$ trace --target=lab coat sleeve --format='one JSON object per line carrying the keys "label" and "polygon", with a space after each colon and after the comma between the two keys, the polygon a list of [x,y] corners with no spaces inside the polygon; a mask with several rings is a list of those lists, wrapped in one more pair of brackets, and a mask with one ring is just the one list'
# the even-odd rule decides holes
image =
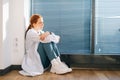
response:
{"label": "lab coat sleeve", "polygon": [[50,34],[52,35],[51,41],[55,43],[59,43],[60,39],[60,36],[58,35],[53,34],[55,33]]}
{"label": "lab coat sleeve", "polygon": [[48,43],[52,42],[57,43],[59,42],[60,38],[57,34],[56,36],[53,32],[52,34],[47,36],[44,40],[40,40],[40,34],[34,33],[33,32],[28,34],[29,35],[29,39],[30,39],[35,42]]}
{"label": "lab coat sleeve", "polygon": [[47,36],[42,42],[43,43],[49,43],[50,42],[59,43],[60,37],[61,36],[55,35],[53,32],[52,34]]}
{"label": "lab coat sleeve", "polygon": [[40,39],[39,34],[35,33],[29,33],[28,35],[29,39],[30,39],[35,42],[40,42]]}
{"label": "lab coat sleeve", "polygon": [[40,40],[40,34],[34,33],[33,32],[28,34],[29,35],[29,39],[30,39],[35,42],[38,42],[47,43],[51,42],[51,39],[49,38],[45,38],[44,40]]}

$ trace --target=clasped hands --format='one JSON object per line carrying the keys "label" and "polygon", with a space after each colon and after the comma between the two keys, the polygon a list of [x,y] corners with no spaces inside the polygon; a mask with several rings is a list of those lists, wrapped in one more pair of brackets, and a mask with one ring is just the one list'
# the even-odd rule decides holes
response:
{"label": "clasped hands", "polygon": [[49,31],[48,31],[44,32],[44,33],[40,35],[40,40],[42,40],[43,41],[47,36],[51,34]]}

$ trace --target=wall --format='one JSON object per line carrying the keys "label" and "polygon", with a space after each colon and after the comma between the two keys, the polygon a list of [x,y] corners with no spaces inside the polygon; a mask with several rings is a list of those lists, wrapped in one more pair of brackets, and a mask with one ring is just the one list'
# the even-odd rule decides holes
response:
{"label": "wall", "polygon": [[11,7],[11,17],[12,21],[11,19],[12,23],[11,26],[13,26],[13,31],[12,31],[13,33],[11,34],[15,36],[12,36],[13,45],[12,50],[12,54],[11,59],[12,57],[12,65],[20,65],[21,63],[25,52],[23,51],[25,51],[24,46],[24,33],[26,28],[29,24],[30,12],[30,0],[13,0]]}
{"label": "wall", "polygon": [[24,15],[25,19],[24,17],[25,21],[25,27],[27,28],[29,26],[30,14],[31,9],[30,11],[31,7],[31,0],[24,0]]}
{"label": "wall", "polygon": [[9,15],[10,17],[9,12],[10,12],[9,8],[10,10],[9,6],[10,6],[9,0],[3,0],[2,4],[3,2],[2,7],[2,14],[3,12],[2,17],[2,49],[3,51],[2,52],[3,56],[2,54],[3,58],[2,56],[3,60],[3,64],[4,63],[3,67],[6,67],[11,65],[11,59],[10,54],[11,56],[10,52],[11,54],[11,46],[10,48],[11,42],[11,31],[12,31],[9,26],[10,24],[9,25],[10,21],[9,18],[10,20]]}
{"label": "wall", "polygon": [[3,63],[2,52],[2,0],[0,0],[0,69],[4,68],[3,67]]}
{"label": "wall", "polygon": [[11,61],[10,52],[11,54],[10,50],[11,52],[10,45],[10,39],[11,41],[10,36],[10,32],[9,34],[10,30],[8,31],[7,32],[8,28],[7,30],[9,23],[9,0],[1,0],[0,4],[1,2],[0,11],[0,18],[1,16],[0,20],[1,24],[0,22],[0,31],[1,29],[0,34],[1,34],[0,37],[0,58],[1,56],[0,61],[0,69],[3,69],[11,65]]}
{"label": "wall", "polygon": [[12,49],[11,53],[12,51],[11,58],[11,64],[16,65],[20,64],[21,62],[22,57],[23,59],[24,49],[24,26],[25,28],[24,23],[24,0],[10,0],[10,19],[11,23],[10,21],[10,27],[12,27],[11,30],[12,28],[11,38],[12,36],[11,41],[11,45],[12,48],[11,51]]}
{"label": "wall", "polygon": [[[26,8],[25,10],[24,4],[28,2],[29,1],[31,0],[0,0],[0,69],[4,69],[11,65],[20,65],[22,61],[24,54],[24,39],[25,25],[28,24],[24,21],[27,20],[29,16],[28,12],[29,10],[26,5],[27,10]],[[27,15],[27,18],[24,16]]]}

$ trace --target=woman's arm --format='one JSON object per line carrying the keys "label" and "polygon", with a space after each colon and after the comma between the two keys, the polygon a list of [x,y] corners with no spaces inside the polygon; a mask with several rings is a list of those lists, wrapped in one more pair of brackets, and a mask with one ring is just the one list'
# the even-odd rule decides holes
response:
{"label": "woman's arm", "polygon": [[43,43],[49,43],[50,42],[59,43],[60,37],[60,36],[53,34],[55,33],[50,33],[48,36],[47,35],[43,41],[41,40],[39,40]]}
{"label": "woman's arm", "polygon": [[48,31],[43,33],[39,35],[40,34],[30,31],[32,32],[28,32],[27,37],[28,38],[33,41],[38,42],[46,43],[53,42],[58,43],[60,38],[59,36],[57,37],[58,36],[54,34],[49,32]]}
{"label": "woman's arm", "polygon": [[50,31],[49,33],[48,31],[40,35],[40,40],[44,41],[43,40],[49,35],[50,35]]}
{"label": "woman's arm", "polygon": [[28,32],[26,36],[26,38],[36,42],[44,42],[44,39],[49,35],[51,34],[47,31],[48,32],[43,32],[43,33],[39,35],[39,34],[32,30],[28,31]]}

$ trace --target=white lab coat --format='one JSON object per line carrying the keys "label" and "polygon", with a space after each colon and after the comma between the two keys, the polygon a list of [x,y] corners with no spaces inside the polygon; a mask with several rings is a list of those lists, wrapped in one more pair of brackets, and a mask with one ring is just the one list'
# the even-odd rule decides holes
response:
{"label": "white lab coat", "polygon": [[46,43],[48,43],[52,41],[56,43],[60,42],[59,41],[59,38],[61,38],[53,33],[47,37],[46,37],[44,41],[41,41],[39,37],[39,35],[42,33],[40,32],[44,33],[44,31],[40,31],[38,32],[33,29],[31,29],[27,32],[26,39],[26,52],[23,60],[22,67],[23,70],[19,71],[20,74],[27,76],[34,76],[43,74],[44,70],[40,57],[39,53],[37,51],[38,46],[39,42]]}

